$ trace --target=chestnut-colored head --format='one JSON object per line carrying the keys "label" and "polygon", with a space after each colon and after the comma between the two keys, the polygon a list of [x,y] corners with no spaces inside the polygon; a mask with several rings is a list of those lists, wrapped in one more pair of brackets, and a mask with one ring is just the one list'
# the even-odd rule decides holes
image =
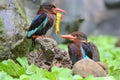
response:
{"label": "chestnut-colored head", "polygon": [[58,8],[53,4],[49,2],[44,2],[46,3],[41,4],[37,14],[41,14],[39,13],[44,12],[50,13],[56,15],[57,12],[61,12],[65,13],[67,12],[63,10],[59,8]]}
{"label": "chestnut-colored head", "polygon": [[62,35],[61,38],[63,38],[76,42],[74,41],[81,42],[85,42],[86,44],[87,40],[87,35],[82,32],[73,32],[73,33],[65,35]]}

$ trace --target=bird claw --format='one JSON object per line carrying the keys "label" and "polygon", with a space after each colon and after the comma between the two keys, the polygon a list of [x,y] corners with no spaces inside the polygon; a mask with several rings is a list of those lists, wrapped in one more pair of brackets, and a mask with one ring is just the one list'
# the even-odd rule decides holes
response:
{"label": "bird claw", "polygon": [[50,36],[45,36],[41,35],[43,36],[33,35],[32,38],[53,38]]}

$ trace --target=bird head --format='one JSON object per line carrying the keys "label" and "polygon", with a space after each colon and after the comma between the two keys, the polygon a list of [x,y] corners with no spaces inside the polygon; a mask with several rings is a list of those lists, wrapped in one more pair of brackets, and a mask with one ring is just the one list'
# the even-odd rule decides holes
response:
{"label": "bird head", "polygon": [[66,13],[66,11],[61,9],[57,7],[55,7],[57,6],[49,2],[44,2],[46,3],[41,4],[37,14],[41,14],[39,13],[44,12],[50,13],[56,15],[57,12],[61,12]]}
{"label": "bird head", "polygon": [[73,33],[65,35],[61,35],[61,38],[64,38],[70,40],[74,42],[82,42],[87,43],[87,38],[86,34],[85,34],[82,32],[73,32]]}

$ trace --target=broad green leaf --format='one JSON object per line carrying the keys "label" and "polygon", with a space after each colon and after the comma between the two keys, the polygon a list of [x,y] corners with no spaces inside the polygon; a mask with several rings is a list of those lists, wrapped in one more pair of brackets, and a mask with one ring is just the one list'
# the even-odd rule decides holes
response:
{"label": "broad green leaf", "polygon": [[28,65],[29,67],[28,61],[26,57],[20,57],[22,58],[18,57],[17,60],[20,64],[20,65],[26,69],[27,69]]}
{"label": "broad green leaf", "polygon": [[0,80],[14,80],[12,77],[5,72],[1,71],[3,72],[0,72]]}
{"label": "broad green leaf", "polygon": [[72,70],[68,69],[69,68],[64,68],[52,67],[52,71],[50,72],[56,72],[57,74],[57,76],[55,77],[59,78],[56,80],[72,80]]}
{"label": "broad green leaf", "polygon": [[30,77],[27,75],[21,75],[20,78],[20,80],[30,80]]}
{"label": "broad green leaf", "polygon": [[73,80],[79,80],[84,79],[82,77],[78,75],[74,75],[73,78]]}
{"label": "broad green leaf", "polygon": [[9,75],[18,77],[19,76],[23,74],[25,74],[25,68],[22,67],[18,64],[14,62],[15,61],[8,59],[10,60],[8,60],[1,62],[0,63],[0,71],[4,71],[9,74]]}

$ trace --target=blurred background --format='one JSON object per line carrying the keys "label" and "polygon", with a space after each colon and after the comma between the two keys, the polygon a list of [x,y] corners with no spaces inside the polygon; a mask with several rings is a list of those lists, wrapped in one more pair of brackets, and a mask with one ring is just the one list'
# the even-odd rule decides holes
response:
{"label": "blurred background", "polygon": [[[63,14],[63,19],[61,23],[61,30],[60,34],[56,36],[54,28],[52,32],[53,37],[59,42],[63,41],[61,40],[63,39],[59,39],[59,35],[69,33],[76,31],[80,31],[84,32],[88,35],[106,35],[119,36],[120,34],[120,0],[24,0],[21,2],[23,2],[27,17],[28,17],[30,21],[36,13],[37,9],[38,10],[40,3],[47,2],[45,1],[50,1],[54,3],[59,7],[67,11],[67,14]],[[81,20],[85,19],[84,20],[84,21]]]}
{"label": "blurred background", "polygon": [[12,56],[13,57],[14,57],[13,52],[15,55],[17,51],[19,53],[17,54],[27,53],[28,50],[29,52],[29,44],[27,39],[26,38],[26,33],[32,20],[36,14],[38,9],[39,9],[40,4],[44,2],[49,1],[55,4],[62,9],[66,10],[67,12],[67,14],[63,14],[63,17],[61,23],[60,32],[57,36],[55,33],[55,27],[54,27],[48,31],[47,35],[51,35],[58,43],[62,43],[66,41],[65,40],[60,38],[60,35],[64,34],[68,34],[73,32],[76,31],[81,31],[85,33],[89,36],[90,35],[96,36],[103,35],[108,35],[115,36],[119,37],[120,33],[120,0],[0,0],[0,45],[0,55],[2,55],[0,58],[1,59],[7,57],[6,59]]}
{"label": "blurred background", "polygon": [[[119,28],[120,22],[120,0],[1,0],[0,3],[0,16],[4,23],[5,29],[7,34],[11,35],[16,33],[18,36],[18,34],[21,35],[19,32],[21,31],[15,27],[18,26],[24,26],[22,27],[28,26],[28,28],[30,24],[34,16],[35,16],[40,4],[47,1],[50,1],[55,4],[59,7],[67,11],[67,14],[63,14],[63,19],[61,23],[61,30],[60,34],[58,35],[55,34],[55,28],[52,29],[47,33],[52,35],[59,43],[62,42],[63,42],[63,40],[59,38],[59,35],[64,34],[70,33],[76,31],[80,31],[84,32],[88,35],[108,35],[119,36],[120,34],[120,26]],[[23,35],[24,34],[23,31],[22,31]],[[22,20],[23,18],[25,20]],[[22,15],[22,19],[21,18]]]}

